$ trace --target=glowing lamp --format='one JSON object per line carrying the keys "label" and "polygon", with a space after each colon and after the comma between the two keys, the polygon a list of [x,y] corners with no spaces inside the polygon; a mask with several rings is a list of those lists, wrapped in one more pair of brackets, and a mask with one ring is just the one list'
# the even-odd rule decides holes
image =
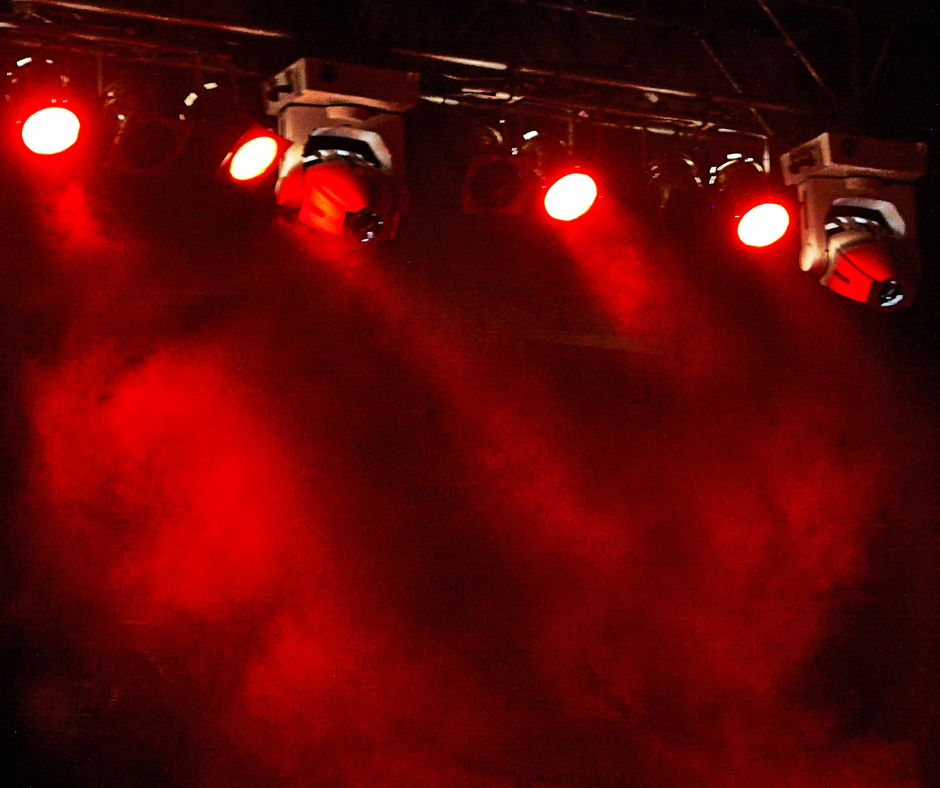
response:
{"label": "glowing lamp", "polygon": [[291,144],[288,140],[256,124],[252,124],[251,128],[240,136],[225,157],[219,171],[223,178],[246,187],[254,187],[268,181],[268,176],[272,176],[278,162]]}
{"label": "glowing lamp", "polygon": [[827,132],[788,152],[780,160],[786,184],[797,187],[801,213],[800,269],[818,276],[819,283],[840,295],[880,311],[911,304],[922,275],[917,230],[917,211],[914,182],[928,174],[928,149],[925,143],[857,137]]}
{"label": "glowing lamp", "polygon": [[585,173],[569,173],[556,181],[548,190],[545,196],[544,203],[548,215],[559,221],[571,221],[585,214],[593,205],[597,196],[597,187],[593,179]]}
{"label": "glowing lamp", "polygon": [[747,211],[742,217],[737,228],[738,237],[745,245],[753,247],[766,247],[781,239],[789,226],[789,215],[786,209],[778,203],[767,202],[759,205]]}
{"label": "glowing lamp", "polygon": [[80,128],[78,117],[70,110],[60,106],[51,106],[39,110],[30,115],[23,124],[21,133],[23,141],[27,148],[36,154],[49,155],[60,153],[72,147],[78,139]]}
{"label": "glowing lamp", "polygon": [[237,181],[251,180],[265,174],[274,163],[278,155],[278,145],[276,140],[269,136],[259,136],[243,144],[234,154],[229,164],[229,172],[232,178]]}

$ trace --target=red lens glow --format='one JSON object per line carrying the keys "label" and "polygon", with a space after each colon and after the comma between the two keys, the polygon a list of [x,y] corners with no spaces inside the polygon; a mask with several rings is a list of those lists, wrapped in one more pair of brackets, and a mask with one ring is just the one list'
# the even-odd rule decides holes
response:
{"label": "red lens glow", "polygon": [[583,173],[571,173],[557,180],[549,189],[545,196],[544,204],[549,216],[560,221],[570,221],[583,215],[590,209],[597,197],[597,186],[591,177]]}
{"label": "red lens glow", "polygon": [[62,152],[74,145],[78,138],[80,125],[77,115],[63,107],[47,107],[34,113],[24,122],[21,133],[24,144],[34,153],[48,155]]}
{"label": "red lens glow", "polygon": [[261,136],[251,139],[240,146],[233,156],[229,166],[229,171],[233,179],[239,181],[245,181],[254,179],[266,173],[277,158],[278,150],[278,143],[273,137]]}
{"label": "red lens glow", "polygon": [[754,247],[764,247],[773,244],[783,236],[789,225],[789,215],[784,207],[776,203],[766,203],[755,207],[744,214],[738,225],[738,238],[746,245]]}

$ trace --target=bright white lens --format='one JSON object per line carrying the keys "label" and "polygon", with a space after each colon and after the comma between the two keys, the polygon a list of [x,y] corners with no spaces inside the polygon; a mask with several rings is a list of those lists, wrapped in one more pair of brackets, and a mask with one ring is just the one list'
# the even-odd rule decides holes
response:
{"label": "bright white lens", "polygon": [[749,210],[741,219],[738,226],[738,235],[741,241],[746,245],[754,247],[763,247],[773,244],[783,236],[789,226],[789,215],[784,207],[775,203],[766,203]]}
{"label": "bright white lens", "polygon": [[229,169],[232,179],[239,181],[251,180],[265,173],[277,157],[278,148],[276,140],[267,136],[261,136],[248,141],[239,148],[232,158]]}
{"label": "bright white lens", "polygon": [[23,124],[22,136],[25,146],[35,153],[48,155],[59,153],[71,147],[78,139],[80,124],[76,115],[68,109],[61,107],[47,107],[31,115]]}
{"label": "bright white lens", "polygon": [[551,217],[560,221],[570,221],[579,217],[588,211],[593,204],[597,196],[597,188],[593,178],[583,173],[571,173],[561,178],[553,184],[546,194],[544,202],[546,210]]}

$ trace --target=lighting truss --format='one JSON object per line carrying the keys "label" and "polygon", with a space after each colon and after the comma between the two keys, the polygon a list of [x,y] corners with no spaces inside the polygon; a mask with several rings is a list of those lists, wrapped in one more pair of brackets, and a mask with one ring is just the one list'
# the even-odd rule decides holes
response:
{"label": "lighting truss", "polygon": [[[890,11],[865,17],[861,6],[813,3],[802,0],[708,0],[676,9],[635,1],[544,2],[540,0],[480,0],[457,2],[421,14],[403,13],[406,0],[362,0],[358,15],[338,11],[336,37],[355,41],[357,51],[333,53],[352,63],[367,52],[372,65],[421,72],[423,98],[443,104],[497,108],[522,105],[549,113],[578,113],[585,121],[680,134],[730,134],[784,139],[793,144],[824,132],[847,108],[896,106],[900,97],[883,86],[886,76],[894,75],[894,89],[908,81],[900,75],[907,64],[893,39],[904,18]],[[0,22],[3,39],[87,52],[97,59],[125,58],[211,72],[221,71],[265,78],[277,52],[292,47],[292,34],[256,27],[183,19],[101,5],[50,0],[13,0],[14,15]],[[381,12],[381,30],[362,21]],[[278,59],[282,62],[313,53],[309,48]]]}
{"label": "lighting truss", "polygon": [[[437,105],[470,108],[475,115],[539,117],[546,123],[565,123],[571,136],[577,124],[639,132],[629,143],[641,151],[640,171],[669,150],[741,150],[748,147],[763,174],[772,175],[779,154],[837,126],[840,119],[856,122],[880,112],[896,119],[898,106],[915,113],[917,101],[900,102],[896,89],[886,104],[878,99],[878,86],[891,73],[895,86],[912,80],[898,79],[904,63],[891,43],[902,18],[864,17],[861,6],[813,4],[803,0],[711,0],[684,6],[685,13],[655,15],[644,2],[493,0],[454,3],[426,15],[388,14],[380,46],[361,22],[361,14],[404,5],[406,0],[361,0],[360,17],[338,10],[339,27],[330,34],[373,51],[370,60],[389,73],[413,74],[416,97]],[[280,99],[267,82],[264,100],[259,94],[271,62],[284,61],[287,53],[310,46],[279,31],[56,0],[13,0],[13,14],[0,19],[0,48],[48,52],[94,75],[99,98],[108,94],[109,72],[129,63],[157,69],[188,71],[197,87],[220,75],[244,88],[269,115]],[[280,125],[293,108],[277,109]],[[300,137],[282,133],[301,151]],[[463,200],[475,213],[481,205]],[[332,60],[320,57],[327,72]]]}

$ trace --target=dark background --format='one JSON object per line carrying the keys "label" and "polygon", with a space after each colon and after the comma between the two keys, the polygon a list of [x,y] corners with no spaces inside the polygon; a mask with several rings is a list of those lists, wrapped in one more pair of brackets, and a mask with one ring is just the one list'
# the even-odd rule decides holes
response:
{"label": "dark background", "polygon": [[[357,249],[311,231],[261,198],[236,193],[183,165],[143,175],[106,168],[37,171],[6,155],[0,173],[3,429],[2,718],[13,785],[384,786],[638,785],[643,786],[809,785],[904,786],[940,784],[938,699],[937,372],[935,173],[919,185],[925,276],[918,302],[893,314],[872,313],[833,295],[797,269],[795,239],[772,251],[748,255],[705,223],[664,218],[630,192],[629,154],[608,159],[621,188],[570,228],[537,217],[466,216],[458,210],[462,163],[453,143],[476,114],[423,105],[408,115],[409,210],[396,241]],[[294,30],[316,54],[363,56],[364,42],[427,43],[433,6],[326,5],[124,4],[143,10]],[[889,136],[933,141],[935,115],[930,10],[899,6],[901,38],[875,102],[847,109],[833,123]],[[594,131],[597,149],[615,151],[632,139],[626,131]]]}

